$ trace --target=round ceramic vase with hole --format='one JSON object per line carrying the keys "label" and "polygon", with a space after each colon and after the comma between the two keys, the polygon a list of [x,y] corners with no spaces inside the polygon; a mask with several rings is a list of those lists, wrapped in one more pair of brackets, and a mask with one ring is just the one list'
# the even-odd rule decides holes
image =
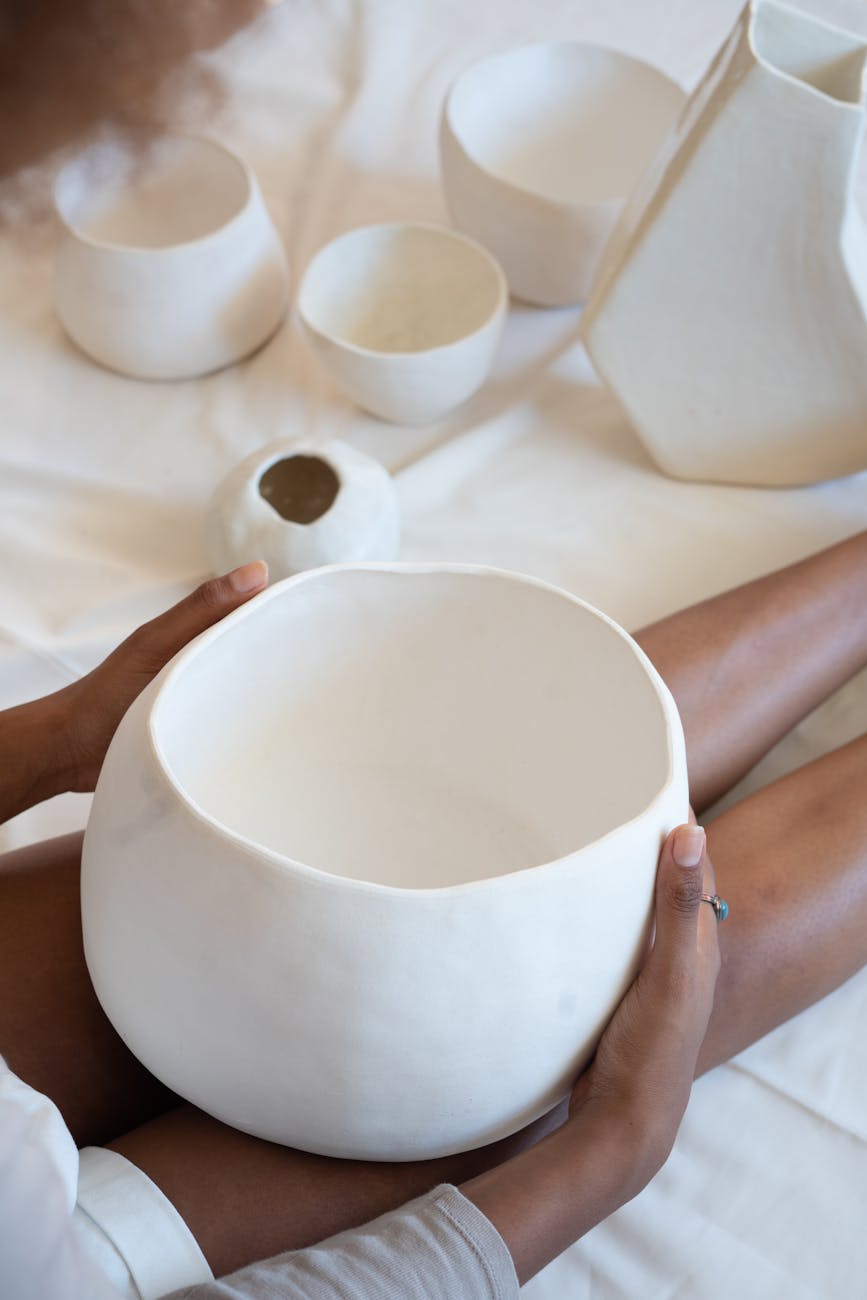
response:
{"label": "round ceramic vase with hole", "polygon": [[321,249],[309,264],[299,289],[297,307],[308,341],[338,387],[368,412],[395,423],[416,424],[437,420],[475,394],[489,372],[502,331],[507,307],[507,287],[501,268],[484,248],[454,231],[425,224],[396,223],[352,230]]}
{"label": "round ceramic vase with hole", "polygon": [[134,703],[115,734],[99,779],[82,855],[82,898],[85,957],[99,1000],[127,1046],[169,1088],[232,1126],[271,1140],[331,1156],[393,1160],[427,1158],[491,1143],[542,1115],[566,1094],[636,972],[648,937],[657,862],[664,836],[689,814],[684,742],[673,698],[636,643],[610,619],[571,595],[536,580],[497,570],[441,564],[340,566],[309,571],[276,585],[208,630],[180,653]]}
{"label": "round ceramic vase with hole", "polygon": [[257,349],[278,328],[288,305],[288,274],[284,250],[266,209],[254,175],[241,159],[214,141],[190,137],[166,137],[141,155],[118,144],[95,145],[61,171],[55,185],[55,204],[61,224],[54,276],[56,310],[70,338],[91,358],[111,369],[139,379],[174,379],[199,376],[237,361]]}
{"label": "round ceramic vase with hole", "polygon": [[379,462],[338,440],[309,444],[283,440],[256,451],[232,470],[216,491],[208,516],[209,551],[214,572],[221,573],[252,560],[265,559],[273,581],[316,566],[364,560],[389,560],[397,557],[400,523],[396,491],[390,475]]}
{"label": "round ceramic vase with hole", "polygon": [[582,42],[543,42],[495,53],[470,66],[458,78],[445,101],[440,135],[442,182],[454,223],[489,249],[503,266],[513,295],[536,305],[565,306],[586,300],[606,243],[629,194],[655,156],[685,103],[685,93],[658,69],[614,50]]}

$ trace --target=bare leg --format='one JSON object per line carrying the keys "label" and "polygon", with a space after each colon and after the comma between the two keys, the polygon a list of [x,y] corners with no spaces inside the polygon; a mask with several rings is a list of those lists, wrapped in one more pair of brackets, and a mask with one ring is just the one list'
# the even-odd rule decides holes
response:
{"label": "bare leg", "polygon": [[733,807],[708,825],[708,841],[720,892],[730,904],[730,915],[719,931],[722,961],[714,1009],[699,1061],[699,1073],[719,1064],[843,983],[867,962],[867,739],[866,735],[784,777]]}
{"label": "bare leg", "polygon": [[83,957],[79,894],[81,835],[71,835],[5,854],[0,860],[0,1048],[10,1067],[35,1088],[53,1097],[78,1145],[100,1144],[176,1104],[177,1098],[154,1079],[125,1047],[102,1011],[92,987]]}
{"label": "bare leg", "polygon": [[702,810],[732,786],[796,723],[867,663],[867,531],[802,562],[677,613],[635,634],[637,639],[671,689],[684,722],[694,807]]}

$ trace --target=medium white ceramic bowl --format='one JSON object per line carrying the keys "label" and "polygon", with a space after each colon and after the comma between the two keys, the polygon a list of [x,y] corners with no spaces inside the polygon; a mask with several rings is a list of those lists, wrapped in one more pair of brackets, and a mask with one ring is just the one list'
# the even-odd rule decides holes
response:
{"label": "medium white ceramic bowl", "polygon": [[387,470],[377,461],[339,440],[311,443],[280,440],[254,452],[231,471],[216,490],[208,515],[208,546],[213,569],[219,574],[252,560],[265,559],[273,582],[312,567],[354,561],[395,559],[399,549],[400,518],[395,485]]}
{"label": "medium white ceramic bowl", "polygon": [[82,900],[85,952],[94,987],[110,1019],[135,1054],[166,1084],[222,1120],[262,1137],[335,1156],[394,1159],[430,1157],[496,1140],[548,1110],[568,1089],[633,975],[646,939],[657,859],[663,837],[689,811],[683,738],[673,699],[638,646],[608,618],[563,591],[517,575],[465,566],[367,566],[317,569],[280,583],[209,630],[181,653],[134,704],[119,727],[102,769],[83,848]]}
{"label": "medium white ceramic bowl", "polygon": [[143,156],[116,143],[94,146],[63,169],[55,182],[55,204],[62,225],[55,263],[55,301],[60,320],[73,341],[93,359],[116,371],[139,378],[174,379],[204,374],[241,359],[262,344],[278,327],[288,304],[288,275],[284,251],[266,209],[255,178],[242,160],[214,141],[191,137],[167,137],[155,143]]}
{"label": "medium white ceramic bowl", "polygon": [[610,49],[577,42],[552,42],[528,45],[492,55],[470,66],[458,78],[445,100],[440,136],[442,179],[447,202],[457,225],[491,250],[505,270],[511,292],[517,297],[542,306],[566,306],[586,300],[603,250],[627,197],[657,153],[685,103],[684,92],[664,74],[647,64]]}
{"label": "medium white ceramic bowl", "polygon": [[416,424],[436,420],[469,398],[481,385],[489,371],[505,319],[508,292],[502,270],[484,248],[454,231],[426,224],[396,223],[354,229],[328,244],[314,256],[303,277],[297,299],[298,313],[312,346],[338,386],[362,407],[381,418],[399,423]]}

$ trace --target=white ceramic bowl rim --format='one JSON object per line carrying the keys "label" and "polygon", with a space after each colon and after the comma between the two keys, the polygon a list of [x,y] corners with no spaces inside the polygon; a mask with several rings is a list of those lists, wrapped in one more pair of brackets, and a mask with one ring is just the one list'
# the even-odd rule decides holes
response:
{"label": "white ceramic bowl rim", "polygon": [[[595,616],[631,648],[652,682],[666,688],[650,660],[615,621],[601,611],[562,588],[532,576],[492,566],[454,563],[367,562],[324,566],[294,575],[277,583],[203,633],[173,659],[162,674],[147,719],[147,741],[158,772],[173,793],[208,833],[237,845],[248,859],[283,873],[288,867],[322,886],[408,899],[428,895],[458,895],[469,891],[498,888],[505,880],[532,872],[553,871],[571,856],[571,850],[555,859],[510,872],[508,876],[497,876],[440,886],[399,886],[334,874],[285,855],[229,827],[207,812],[176,776],[157,735],[160,709],[166,691],[199,653],[231,627],[248,616],[253,608],[281,596],[288,588],[338,572],[384,572],[404,575],[443,574],[496,577],[532,586],[566,600]],[[664,729],[668,776],[648,803],[634,815],[582,847],[583,852],[622,833],[624,828],[642,820],[654,806],[663,800],[676,778],[675,750],[670,722],[662,707],[657,686],[656,703]]]}
{"label": "white ceramic bowl rim", "polygon": [[70,176],[88,156],[99,151],[113,149],[131,156],[134,151],[118,143],[96,142],[63,166],[53,182],[52,193],[55,210],[61,222],[72,238],[95,249],[146,258],[156,258],[182,250],[204,246],[234,227],[242,218],[249,208],[257,187],[253,172],[244,159],[222,143],[209,137],[194,134],[176,133],[159,137],[158,143],[176,141],[205,146],[220,153],[240,170],[244,188],[243,200],[230,217],[202,234],[185,240],[152,246],[98,238],[86,233],[65,210],[67,202],[62,191]]}
{"label": "white ceramic bowl rim", "polygon": [[[387,358],[397,364],[406,364],[421,356],[428,356],[444,352],[479,335],[490,326],[491,321],[507,310],[509,291],[505,273],[496,258],[480,243],[464,233],[435,223],[395,221],[353,228],[336,237],[317,250],[305,269],[298,291],[297,300],[297,312],[311,330],[337,344],[348,352],[361,356],[375,358]],[[497,284],[496,301],[485,319],[473,329],[447,342],[413,350],[390,350],[370,348],[353,342],[343,336],[320,327],[304,308],[304,290],[308,275],[318,260],[342,242],[360,234],[388,230],[419,230],[433,233],[462,244],[473,250],[494,274]]]}
{"label": "white ceramic bowl rim", "polygon": [[615,62],[633,66],[653,75],[660,85],[666,85],[680,94],[683,106],[687,101],[687,96],[678,83],[653,64],[612,47],[585,41],[539,41],[495,51],[469,64],[455,78],[446,95],[444,115],[454,139],[476,168],[492,180],[518,194],[557,209],[578,212],[605,208],[614,202],[620,202],[627,196],[621,192],[602,198],[581,200],[556,198],[504,175],[487,164],[469,145],[459,124],[455,121],[454,102],[465,79],[485,65],[508,56],[513,56],[547,48],[562,47],[576,50],[601,52]]}

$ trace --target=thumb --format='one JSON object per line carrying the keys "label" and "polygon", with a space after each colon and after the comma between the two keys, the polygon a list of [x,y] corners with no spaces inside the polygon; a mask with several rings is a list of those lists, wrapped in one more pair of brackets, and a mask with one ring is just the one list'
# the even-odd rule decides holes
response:
{"label": "thumb", "polygon": [[107,662],[128,671],[155,673],[191,640],[263,589],[268,581],[268,566],[262,561],[255,561],[224,575],[203,583],[188,596],[164,613],[139,627],[114,653]]}
{"label": "thumb", "polygon": [[660,858],[656,883],[656,934],[653,952],[656,959],[671,962],[695,953],[698,922],[701,899],[706,839],[704,829],[691,823],[676,827],[665,842]]}

